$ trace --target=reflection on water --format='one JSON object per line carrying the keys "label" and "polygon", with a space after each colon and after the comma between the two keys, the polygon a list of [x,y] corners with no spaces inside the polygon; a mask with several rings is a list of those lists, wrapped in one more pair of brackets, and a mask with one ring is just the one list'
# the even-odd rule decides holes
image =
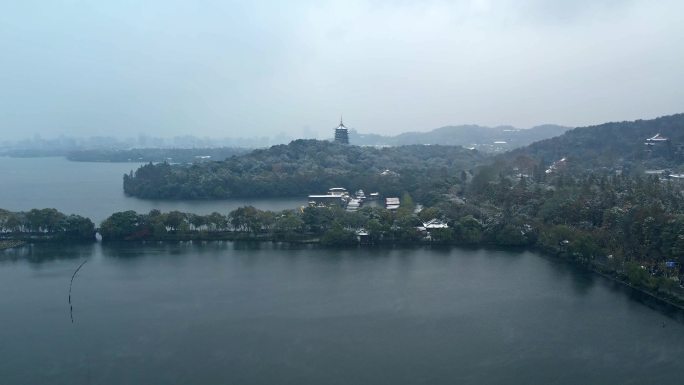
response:
{"label": "reflection on water", "polygon": [[47,245],[43,244],[29,244],[19,247],[0,251],[0,265],[6,262],[14,262],[25,261],[31,264],[40,264],[57,260],[65,260],[85,258],[90,258],[94,253],[94,249],[99,246],[94,243],[86,243],[81,244],[77,243],[56,243]]}
{"label": "reflection on water", "polygon": [[578,295],[583,295],[588,294],[593,287],[595,283],[596,276],[593,274],[588,272],[585,274],[579,274],[575,275],[571,281],[572,283],[572,287]]}

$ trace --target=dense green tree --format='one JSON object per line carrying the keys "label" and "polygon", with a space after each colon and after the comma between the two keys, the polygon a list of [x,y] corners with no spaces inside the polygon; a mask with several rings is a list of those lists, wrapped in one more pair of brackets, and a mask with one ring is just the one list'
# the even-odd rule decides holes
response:
{"label": "dense green tree", "polygon": [[132,237],[135,234],[142,230],[140,218],[138,214],[134,211],[126,211],[124,212],[118,212],[113,214],[104,221],[103,222],[100,227],[100,233],[105,240],[120,240]]}
{"label": "dense green tree", "polygon": [[227,217],[217,212],[213,212],[208,215],[206,221],[210,227],[214,231],[219,231],[224,230],[228,227],[228,222]]}
{"label": "dense green tree", "polygon": [[298,216],[294,211],[285,210],[281,214],[276,216],[275,221],[274,228],[276,232],[286,234],[290,234],[301,231],[304,224],[304,222],[299,214]]}
{"label": "dense green tree", "polygon": [[175,231],[179,230],[181,226],[188,218],[187,214],[179,211],[172,211],[165,215],[164,219],[164,223],[171,231]]}
{"label": "dense green tree", "polygon": [[466,244],[477,244],[481,242],[482,236],[482,224],[471,215],[467,215],[459,220],[455,229],[454,234],[455,239],[460,242]]}
{"label": "dense green tree", "polygon": [[353,231],[347,230],[343,228],[340,224],[334,224],[331,228],[324,233],[321,239],[321,243],[325,245],[331,245],[335,246],[355,244],[357,241],[356,236]]}
{"label": "dense green tree", "polygon": [[76,239],[94,239],[95,235],[95,227],[93,222],[88,218],[76,215],[70,215],[65,218],[63,226],[64,233],[67,238]]}

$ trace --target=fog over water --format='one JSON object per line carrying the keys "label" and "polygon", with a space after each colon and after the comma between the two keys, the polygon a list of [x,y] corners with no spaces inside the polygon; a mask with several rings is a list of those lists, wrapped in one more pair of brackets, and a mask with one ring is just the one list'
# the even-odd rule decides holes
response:
{"label": "fog over water", "polygon": [[550,1],[546,0],[376,1],[128,1],[28,1],[4,1],[0,6],[0,46],[4,55],[0,63],[0,132],[4,140],[40,135],[50,138],[58,135],[171,136],[188,134],[217,137],[285,136],[296,137],[328,137],[342,112],[349,126],[364,132],[391,134],[412,130],[426,130],[449,124],[511,125],[526,127],[547,122],[571,126],[650,117],[680,112],[684,98],[683,1],[612,0]]}

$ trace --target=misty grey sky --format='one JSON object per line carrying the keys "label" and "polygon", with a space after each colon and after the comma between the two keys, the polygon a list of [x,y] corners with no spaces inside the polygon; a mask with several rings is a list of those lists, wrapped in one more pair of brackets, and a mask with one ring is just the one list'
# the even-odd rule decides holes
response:
{"label": "misty grey sky", "polygon": [[167,136],[185,135],[235,137],[274,135],[282,131],[294,136],[329,137],[342,112],[347,124],[364,133],[394,134],[406,131],[426,130],[450,124],[512,125],[527,127],[544,123],[579,125],[652,117],[684,111],[684,0],[585,0],[341,1],[224,1],[123,0],[0,1],[0,132],[5,140],[38,135],[49,137],[60,135]]}

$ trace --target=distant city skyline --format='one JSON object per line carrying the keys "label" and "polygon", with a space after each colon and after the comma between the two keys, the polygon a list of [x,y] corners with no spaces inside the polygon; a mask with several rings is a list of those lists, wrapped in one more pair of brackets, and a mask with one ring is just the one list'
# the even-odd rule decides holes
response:
{"label": "distant city skyline", "polygon": [[[212,147],[217,143],[205,143],[209,141],[240,142],[259,142],[263,144],[274,144],[285,143],[292,140],[303,139],[334,140],[336,130],[339,126],[339,121],[336,126],[318,135],[311,130],[310,135],[295,136],[284,132],[276,133],[272,135],[236,136],[217,136],[184,134],[167,136],[142,133],[135,135],[118,135],[114,133],[110,135],[74,135],[49,133],[45,135],[39,133],[12,139],[0,139],[0,144],[15,144],[25,142],[66,142],[73,141],[87,143],[104,143],[112,140],[130,144],[138,144],[142,145],[149,144],[154,147],[169,146],[180,143],[188,144],[194,142],[202,143],[203,146]],[[430,128],[422,130],[414,130],[388,134],[382,134],[368,131],[358,130],[353,127],[348,127],[344,124],[350,134],[357,135],[377,135],[385,137],[391,137],[408,133],[426,133],[446,127],[454,127],[471,126],[474,124],[456,124]],[[482,127],[512,127],[516,129],[529,129],[541,126],[556,124],[543,124],[530,127],[519,127],[508,125],[489,126],[475,125]],[[561,126],[557,126],[573,128],[569,126]]]}
{"label": "distant city skyline", "polygon": [[547,123],[568,126],[585,126],[607,122],[650,118],[682,112],[684,104],[684,49],[683,1],[583,0],[574,1],[526,0],[399,1],[379,0],[258,2],[222,1],[160,1],[133,2],[56,0],[49,2],[7,2],[0,6],[0,45],[4,48],[0,67],[0,141],[34,137],[91,136],[136,137],[140,134],[167,138],[186,135],[216,138],[290,137],[329,138],[342,112],[347,126],[363,133],[390,135],[411,131],[426,131],[448,125],[475,124],[485,126],[511,125],[526,128]]}

